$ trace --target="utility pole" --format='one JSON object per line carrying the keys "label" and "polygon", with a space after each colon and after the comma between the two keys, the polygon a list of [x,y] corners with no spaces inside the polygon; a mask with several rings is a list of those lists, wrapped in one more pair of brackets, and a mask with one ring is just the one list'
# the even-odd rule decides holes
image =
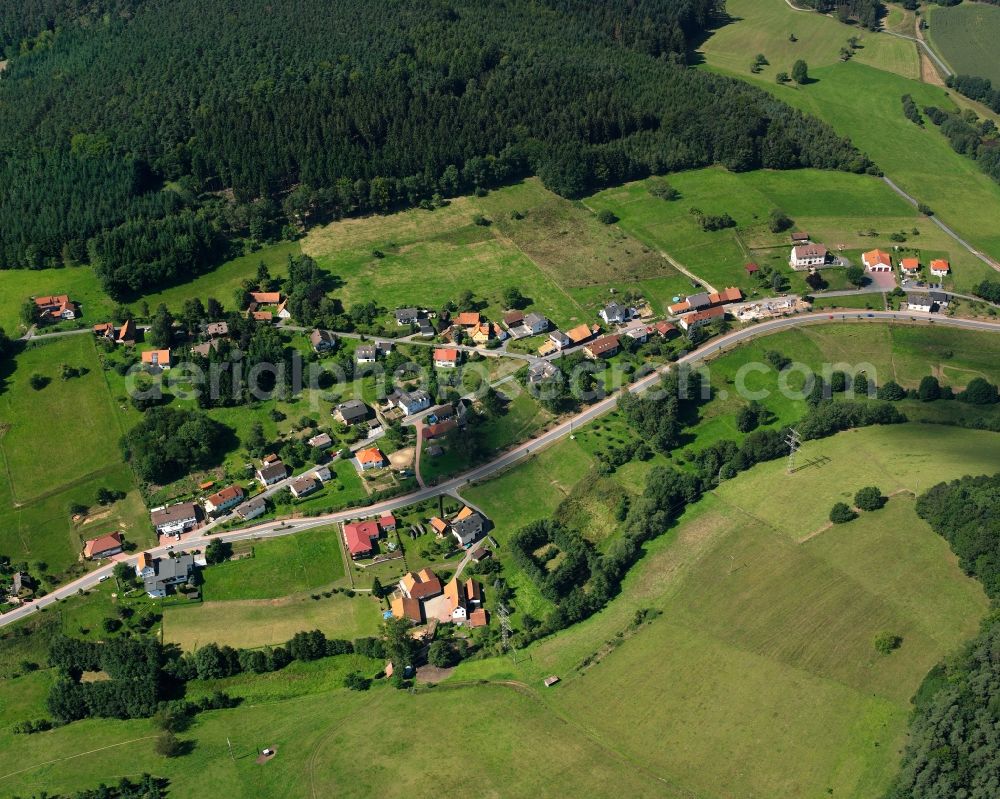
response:
{"label": "utility pole", "polygon": [[795,457],[801,446],[801,437],[797,430],[790,428],[790,433],[785,437],[785,442],[789,447],[788,465],[787,470],[790,475],[794,471],[795,463]]}

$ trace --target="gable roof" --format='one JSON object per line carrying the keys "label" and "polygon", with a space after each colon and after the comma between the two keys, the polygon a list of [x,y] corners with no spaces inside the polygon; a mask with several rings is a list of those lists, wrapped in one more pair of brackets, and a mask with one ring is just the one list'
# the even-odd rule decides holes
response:
{"label": "gable roof", "polygon": [[379,448],[377,446],[368,448],[358,451],[357,456],[358,461],[362,464],[369,463],[380,463],[384,462],[384,457]]}
{"label": "gable roof", "polygon": [[151,522],[154,527],[186,520],[193,518],[197,518],[197,511],[195,503],[191,502],[184,502],[166,506],[151,512],[150,517]]}
{"label": "gable roof", "polygon": [[167,349],[154,350],[143,352],[141,356],[142,362],[146,364],[163,366],[164,365],[170,365],[171,361],[171,350]]}
{"label": "gable roof", "polygon": [[429,568],[425,568],[416,573],[410,571],[403,576],[402,583],[407,593],[415,599],[419,599],[434,596],[442,592],[442,586],[438,577]]}
{"label": "gable roof", "polygon": [[600,355],[617,349],[620,345],[618,336],[613,335],[609,335],[596,340],[588,344],[586,348],[592,355]]}
{"label": "gable roof", "polygon": [[503,322],[509,326],[519,324],[524,320],[525,316],[523,312],[519,310],[513,310],[505,313],[503,317]]}
{"label": "gable roof", "polygon": [[124,538],[120,532],[116,531],[109,534],[103,535],[85,542],[84,551],[84,556],[89,558],[95,554],[99,553],[120,547]]}
{"label": "gable roof", "polygon": [[276,305],[282,302],[282,296],[280,292],[251,292],[250,295],[252,301],[262,305]]}
{"label": "gable roof", "polygon": [[793,247],[793,256],[797,259],[826,257],[828,253],[827,249],[824,245],[811,243],[811,244],[800,245]]}
{"label": "gable roof", "polygon": [[892,264],[891,258],[889,254],[879,249],[874,249],[874,250],[866,252],[862,255],[863,260],[866,265],[878,264],[886,266],[891,266]]}
{"label": "gable roof", "polygon": [[919,259],[910,257],[911,258],[904,258],[900,260],[900,265],[902,269],[912,271],[919,269],[920,263]]}
{"label": "gable roof", "polygon": [[450,362],[457,362],[459,355],[459,350],[455,348],[436,348],[433,353],[433,357],[435,361]]}
{"label": "gable roof", "polygon": [[479,326],[481,318],[479,312],[463,312],[459,313],[455,320],[458,325],[465,327]]}
{"label": "gable roof", "polygon": [[238,486],[233,485],[222,489],[218,492],[208,497],[206,501],[215,506],[219,506],[243,497],[244,493],[242,488]]}
{"label": "gable roof", "polygon": [[753,262],[745,263],[745,271],[749,274],[755,273],[759,271],[759,265]]}
{"label": "gable roof", "polygon": [[950,264],[947,260],[941,259],[935,259],[931,261],[930,267],[933,272],[950,272]]}
{"label": "gable roof", "polygon": [[419,600],[400,595],[393,599],[391,606],[391,611],[394,617],[399,618],[404,618],[419,624],[423,619],[421,604]]}
{"label": "gable roof", "polygon": [[716,292],[709,295],[709,300],[713,305],[717,305],[726,303],[737,302],[744,298],[740,289],[735,287],[729,287],[720,292]]}
{"label": "gable roof", "polygon": [[574,344],[578,344],[589,339],[592,335],[592,329],[586,324],[581,324],[565,332],[566,337]]}
{"label": "gable roof", "polygon": [[430,519],[429,523],[432,528],[438,533],[443,533],[447,530],[448,524],[439,518],[435,516]]}

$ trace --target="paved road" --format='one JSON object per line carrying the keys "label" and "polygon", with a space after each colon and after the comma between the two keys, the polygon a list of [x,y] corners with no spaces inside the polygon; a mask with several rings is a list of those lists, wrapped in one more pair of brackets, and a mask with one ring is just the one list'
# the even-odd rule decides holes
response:
{"label": "paved road", "polygon": [[[461,487],[484,480],[512,467],[549,445],[570,434],[573,429],[613,410],[617,406],[618,394],[613,394],[592,405],[570,419],[515,448],[499,455],[496,459],[445,482],[375,504],[316,517],[287,521],[271,521],[241,529],[206,537],[206,527],[175,545],[157,547],[148,551],[157,556],[166,555],[169,551],[182,552],[203,549],[211,539],[231,542],[269,539],[391,511],[446,493],[456,495]],[[924,323],[964,329],[1000,333],[1000,323],[945,317],[916,312],[867,311],[835,313],[812,313],[765,321],[727,334],[680,358],[677,363],[695,363],[730,349],[741,343],[763,335],[797,327],[846,321],[875,322],[895,321]],[[13,623],[57,601],[93,587],[111,575],[114,564],[109,563],[27,605],[0,616],[0,628]],[[628,392],[638,393],[655,386],[671,365],[656,370],[627,387]]]}
{"label": "paved road", "polygon": [[882,29],[881,33],[914,42],[931,58],[938,67],[946,76],[950,76],[954,74],[952,70],[938,56],[923,39]]}

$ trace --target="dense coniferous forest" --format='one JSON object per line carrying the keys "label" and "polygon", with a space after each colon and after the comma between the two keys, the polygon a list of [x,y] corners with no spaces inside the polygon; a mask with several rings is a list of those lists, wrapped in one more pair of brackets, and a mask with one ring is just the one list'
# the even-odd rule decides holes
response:
{"label": "dense coniferous forest", "polygon": [[303,0],[294,4],[252,0],[205,3],[189,0],[33,0],[25,14],[20,0],[0,0],[0,21],[19,19],[4,31],[7,53],[15,53],[0,81],[0,267],[15,268],[94,262],[109,292],[121,298],[204,269],[221,256],[225,239],[243,235],[264,241],[332,216],[383,210],[496,185],[533,172],[559,193],[573,197],[596,187],[648,174],[718,163],[733,169],[814,167],[860,171],[873,168],[868,160],[826,126],[742,82],[685,68],[687,45],[720,5],[720,0],[502,0],[488,4],[480,0]]}
{"label": "dense coniferous forest", "polygon": [[880,0],[796,0],[795,5],[813,8],[820,13],[827,14],[833,13],[844,22],[855,21],[871,30],[879,29],[881,19],[885,12],[885,7]]}
{"label": "dense coniferous forest", "polygon": [[[995,612],[984,621],[982,632],[956,657],[932,670],[915,698],[916,709],[900,774],[886,799],[991,799],[1000,793],[1000,616]],[[966,572],[980,578],[988,595],[995,601],[1000,597],[1000,473],[991,477],[967,477],[934,487],[919,498],[916,511],[951,545]]]}

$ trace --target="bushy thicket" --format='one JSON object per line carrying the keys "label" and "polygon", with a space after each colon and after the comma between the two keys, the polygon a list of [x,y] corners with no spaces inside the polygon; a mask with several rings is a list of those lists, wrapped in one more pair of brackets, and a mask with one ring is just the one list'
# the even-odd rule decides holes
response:
{"label": "bushy thicket", "polygon": [[994,122],[989,119],[980,120],[972,110],[949,112],[933,106],[924,107],[924,112],[946,137],[954,150],[973,159],[982,171],[1000,183],[1000,139]]}
{"label": "bushy thicket", "polygon": [[880,0],[797,0],[796,5],[810,7],[823,14],[835,13],[842,22],[854,21],[871,30],[879,30],[881,19],[885,12],[885,7]]}
{"label": "bushy thicket", "polygon": [[141,479],[156,483],[166,483],[196,469],[208,468],[221,460],[226,439],[231,433],[226,427],[200,412],[163,407],[155,407],[147,410],[142,420],[123,437],[122,446],[125,457]]}

